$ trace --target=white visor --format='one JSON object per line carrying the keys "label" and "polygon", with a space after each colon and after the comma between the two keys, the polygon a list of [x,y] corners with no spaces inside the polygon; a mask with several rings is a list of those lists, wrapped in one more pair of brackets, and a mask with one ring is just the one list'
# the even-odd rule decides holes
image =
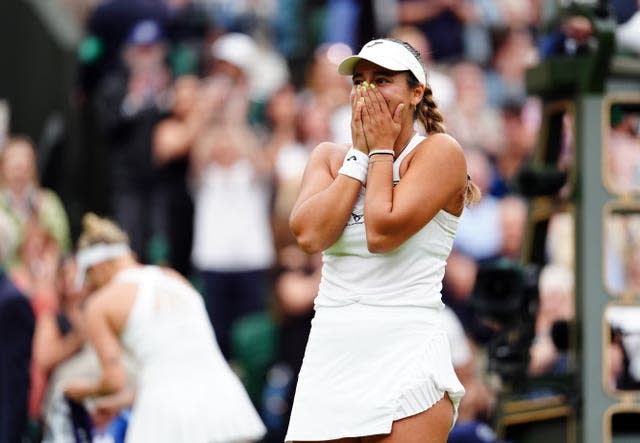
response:
{"label": "white visor", "polygon": [[357,55],[353,55],[346,58],[339,64],[338,69],[339,73],[345,75],[353,75],[355,67],[359,61],[366,60],[392,71],[410,71],[421,84],[426,85],[426,73],[421,63],[410,50],[401,44],[390,40],[383,39],[371,40],[366,44]]}
{"label": "white visor", "polygon": [[100,263],[127,255],[131,253],[131,251],[128,245],[123,243],[110,244],[104,243],[98,243],[89,246],[78,251],[76,255],[77,271],[75,284],[78,289],[84,285],[87,271],[93,266]]}

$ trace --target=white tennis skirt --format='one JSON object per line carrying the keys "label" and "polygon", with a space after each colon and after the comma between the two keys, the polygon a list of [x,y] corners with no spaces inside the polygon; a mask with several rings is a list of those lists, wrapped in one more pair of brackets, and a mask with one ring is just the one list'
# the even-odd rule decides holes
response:
{"label": "white tennis skirt", "polygon": [[440,310],[415,307],[382,307],[353,304],[341,307],[317,307],[298,382],[288,430],[285,441],[314,441],[391,433],[393,421],[417,414],[431,407],[447,393],[452,400],[455,422],[459,403],[464,394],[464,389],[456,375],[452,364],[448,339],[440,323]]}

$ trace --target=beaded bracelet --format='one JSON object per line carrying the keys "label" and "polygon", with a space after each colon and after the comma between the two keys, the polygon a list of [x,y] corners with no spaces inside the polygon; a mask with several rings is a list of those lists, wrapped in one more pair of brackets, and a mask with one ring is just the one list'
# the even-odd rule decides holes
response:
{"label": "beaded bracelet", "polygon": [[379,154],[383,154],[395,156],[395,151],[392,149],[373,149],[375,150],[371,150],[368,155],[371,157],[374,155]]}
{"label": "beaded bracelet", "polygon": [[365,153],[354,148],[350,148],[347,153],[341,167],[338,171],[339,174],[346,175],[359,181],[363,184],[365,184],[368,170],[369,158]]}

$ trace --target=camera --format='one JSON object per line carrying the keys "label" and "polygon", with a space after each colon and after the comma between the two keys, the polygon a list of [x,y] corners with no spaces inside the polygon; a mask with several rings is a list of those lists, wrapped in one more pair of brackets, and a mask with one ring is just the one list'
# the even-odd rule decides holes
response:
{"label": "camera", "polygon": [[470,301],[472,307],[478,316],[493,326],[495,333],[489,340],[487,344],[489,371],[498,374],[505,383],[509,384],[516,390],[522,388],[526,377],[529,360],[529,349],[535,335],[535,322],[538,309],[538,283],[539,269],[533,265],[524,266],[511,260],[500,259],[480,265]]}

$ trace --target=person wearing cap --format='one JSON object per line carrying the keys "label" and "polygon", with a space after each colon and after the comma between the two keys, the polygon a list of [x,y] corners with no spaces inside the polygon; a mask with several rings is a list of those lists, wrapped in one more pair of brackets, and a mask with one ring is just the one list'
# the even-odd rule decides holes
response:
{"label": "person wearing cap", "polygon": [[[339,73],[352,76],[352,145],[321,143],[312,152],[290,220],[291,229],[300,247],[309,254],[323,252],[323,267],[310,334],[298,379],[286,442],[338,441],[346,443],[444,442],[455,421],[464,390],[452,366],[448,341],[440,316],[444,308],[440,293],[445,266],[464,206],[478,201],[481,193],[468,176],[463,151],[455,139],[447,135],[418,52],[406,42],[393,39],[377,39],[366,43],[358,54],[344,59],[338,66]],[[423,124],[426,137],[416,133],[415,124]]]}
{"label": "person wearing cap", "polygon": [[[134,402],[126,436],[126,443],[152,442],[157,443],[177,443],[243,442],[260,440],[265,432],[265,428],[240,381],[227,364],[217,345],[201,297],[185,278],[172,269],[141,265],[134,257],[129,247],[127,235],[113,222],[90,213],[83,218],[83,231],[78,241],[77,264],[79,285],[85,284],[85,275],[95,292],[89,296],[85,310],[88,337],[101,362],[102,374],[98,380],[72,380],[64,387],[65,396],[76,401],[84,401],[96,424],[106,423],[119,408]],[[123,349],[129,351],[136,361],[138,370],[135,382],[135,398],[131,398],[123,362]]]}
{"label": "person wearing cap", "polygon": [[164,30],[160,23],[154,20],[141,20],[132,27],[121,50],[121,66],[104,77],[97,88],[95,100],[97,121],[106,150],[107,166],[98,172],[105,175],[107,191],[106,206],[114,218],[129,235],[132,248],[143,263],[162,262],[167,258],[165,254],[159,254],[154,246],[166,244],[167,226],[160,186],[161,179],[159,169],[153,158],[153,130],[169,109],[171,88],[171,74],[166,60],[168,47]]}

